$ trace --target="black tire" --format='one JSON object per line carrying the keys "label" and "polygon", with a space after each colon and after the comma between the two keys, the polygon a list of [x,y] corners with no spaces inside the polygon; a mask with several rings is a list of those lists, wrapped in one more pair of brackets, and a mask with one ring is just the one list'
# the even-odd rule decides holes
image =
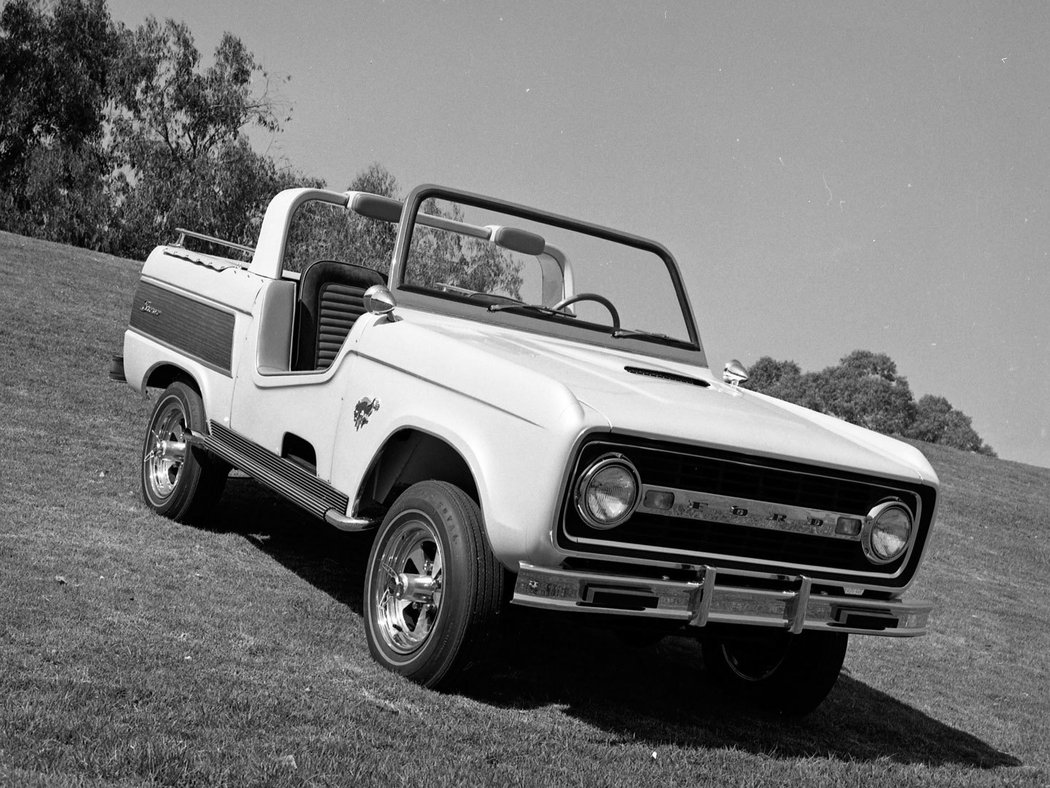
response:
{"label": "black tire", "polygon": [[229,470],[228,465],[202,451],[185,446],[186,431],[205,432],[207,423],[204,407],[200,395],[184,382],[174,382],[158,398],[151,416],[142,449],[141,487],[144,500],[153,511],[179,522],[198,522],[206,519],[221,495]]}
{"label": "black tire", "polygon": [[738,639],[707,637],[701,640],[703,658],[710,679],[732,694],[792,716],[800,716],[810,713],[824,700],[836,682],[843,663],[848,643],[847,633],[805,631],[798,635],[779,633],[761,637]]}
{"label": "black tire", "polygon": [[451,683],[474,661],[493,632],[502,603],[504,571],[487,546],[478,505],[458,488],[446,482],[424,481],[411,486],[394,503],[376,534],[367,564],[363,601],[365,630],[371,655],[381,665],[429,688]]}

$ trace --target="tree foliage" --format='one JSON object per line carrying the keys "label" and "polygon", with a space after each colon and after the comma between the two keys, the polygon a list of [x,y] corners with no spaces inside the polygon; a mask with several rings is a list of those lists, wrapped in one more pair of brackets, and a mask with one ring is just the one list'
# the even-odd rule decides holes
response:
{"label": "tree foliage", "polygon": [[994,456],[992,449],[984,443],[972,426],[970,417],[951,406],[947,399],[941,396],[924,395],[917,403],[915,420],[907,432],[906,436],[931,443],[937,443],[965,450]]}
{"label": "tree foliage", "polygon": [[898,373],[895,362],[886,354],[857,350],[842,358],[839,364],[820,371],[803,373],[794,361],[777,361],[769,357],[762,357],[753,366],[745,386],[753,390],[809,408],[882,433],[912,438],[994,456],[993,450],[982,441],[972,427],[970,418],[952,407],[944,397],[925,395],[916,404],[906,379]]}
{"label": "tree foliage", "polygon": [[[291,270],[300,270],[311,261],[323,259],[340,260],[372,268],[384,273],[388,273],[396,238],[397,228],[395,224],[366,219],[350,211],[311,200],[299,208],[291,224],[284,262],[285,267]],[[397,179],[379,163],[373,163],[354,178],[347,187],[347,191],[362,191],[396,199],[400,198]]]}
{"label": "tree foliage", "polygon": [[[297,211],[291,225],[284,263],[289,270],[300,270],[312,260],[331,259],[347,261],[388,273],[396,241],[397,226],[391,223],[369,219],[320,202],[307,202]],[[520,264],[495,245],[481,240],[421,226],[416,226],[409,261],[409,284],[428,287],[443,283],[474,291],[504,294],[517,298],[522,284]],[[362,191],[402,200],[400,187],[395,177],[379,163],[373,163],[355,177],[348,187],[348,191]],[[422,212],[460,221],[464,218],[459,205],[429,200],[422,207]]]}
{"label": "tree foliage", "polygon": [[182,22],[149,20],[134,31],[112,21],[104,0],[8,0],[0,14],[0,228],[131,256],[140,256],[182,226],[244,242],[253,242],[266,203],[277,190],[309,180],[252,149],[244,133],[252,126],[275,133],[280,127],[277,104],[268,93],[269,79],[239,38],[225,32],[209,65],[204,66],[189,29]]}
{"label": "tree foliage", "polygon": [[121,231],[118,246],[124,254],[141,256],[180,226],[243,243],[253,243],[267,200],[280,189],[303,180],[252,149],[243,132],[253,125],[272,132],[279,129],[275,106],[265,93],[256,94],[251,83],[262,72],[253,55],[231,34],[225,33],[215,51],[213,64],[204,69],[192,35],[186,25],[169,19],[162,24],[151,18],[137,30],[125,32],[114,80],[115,110],[111,117],[112,152],[122,176],[114,190],[120,216]]}
{"label": "tree foliage", "polygon": [[45,145],[76,151],[84,143],[97,141],[101,134],[104,106],[108,96],[110,71],[110,53],[115,43],[115,34],[103,0],[59,0],[49,15],[35,0],[11,0],[0,11],[0,121],[0,177],[6,182],[27,160],[35,148]]}
{"label": "tree foliage", "polygon": [[749,370],[749,377],[746,384],[747,387],[774,397],[799,404],[803,398],[803,387],[801,367],[793,361],[778,361],[766,356],[756,361]]}
{"label": "tree foliage", "polygon": [[[106,188],[110,178],[105,158],[92,144],[71,148],[63,145],[34,147],[20,169],[23,179],[17,188],[10,191],[3,203],[11,208],[11,221],[6,224],[12,231],[33,235],[49,240],[106,251],[114,249],[115,214]],[[22,203],[22,210],[15,210],[16,201]],[[5,212],[0,206],[0,216]]]}
{"label": "tree foliage", "polygon": [[48,11],[36,0],[10,0],[0,12],[0,227],[60,241],[104,247],[112,213],[105,190],[111,170],[103,146],[103,121],[111,84],[111,54],[118,41],[103,0],[58,0]]}
{"label": "tree foliage", "polygon": [[[323,187],[323,181],[306,177],[253,150],[245,134],[252,127],[276,134],[280,129],[278,105],[269,92],[270,78],[238,37],[225,32],[206,66],[185,23],[151,18],[134,31],[112,20],[104,0],[7,0],[0,15],[0,228],[135,257],[144,256],[155,244],[174,238],[177,226],[253,246],[269,199],[281,189],[297,185]],[[314,259],[341,259],[388,271],[396,237],[396,226],[309,202],[292,225],[287,258],[293,270]],[[522,283],[519,266],[495,245],[446,233],[430,239],[420,232],[415,249],[420,284],[443,282],[471,289],[517,296]],[[349,189],[398,198],[397,180],[380,164],[372,164],[349,184]],[[455,209],[429,205],[428,211],[459,219]]]}
{"label": "tree foliage", "polygon": [[248,245],[254,245],[268,201],[278,190],[294,185],[302,185],[304,179],[277,167],[273,161],[254,152],[245,139],[235,139],[222,144],[207,156],[189,160],[182,167],[175,167],[165,160],[153,161],[133,184],[123,184],[118,190],[121,194],[117,243],[121,253],[127,256],[142,257],[159,242],[172,238],[178,226]]}
{"label": "tree foliage", "polygon": [[[431,288],[441,284],[476,292],[503,295],[518,299],[523,282],[520,263],[494,244],[478,239],[438,229],[417,225],[414,231],[406,272],[406,282],[413,285]],[[464,220],[462,208],[458,204],[427,199],[421,207],[421,212],[458,221]]]}
{"label": "tree foliage", "polygon": [[842,359],[839,366],[831,367],[814,374],[808,383],[804,405],[870,429],[888,434],[903,434],[915,417],[914,400],[906,379],[897,375],[896,365],[888,356],[864,351],[855,351]]}
{"label": "tree foliage", "polygon": [[169,19],[162,23],[151,17],[142,27],[125,33],[114,81],[114,95],[118,108],[113,120],[116,143],[132,167],[148,167],[159,152],[175,166],[207,157],[239,138],[242,130],[252,124],[273,132],[280,129],[274,104],[265,92],[258,96],[253,90],[253,78],[263,73],[255,58],[235,36],[225,32],[215,51],[213,64],[202,70],[200,53],[186,24]]}

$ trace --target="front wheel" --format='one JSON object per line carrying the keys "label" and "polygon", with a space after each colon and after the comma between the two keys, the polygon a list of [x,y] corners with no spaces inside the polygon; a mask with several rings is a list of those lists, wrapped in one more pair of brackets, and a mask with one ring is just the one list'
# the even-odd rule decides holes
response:
{"label": "front wheel", "polygon": [[189,446],[187,442],[188,432],[202,432],[206,427],[205,411],[199,394],[184,382],[174,382],[160,396],[151,416],[142,451],[141,487],[144,500],[155,512],[180,522],[190,522],[203,519],[221,496],[229,469],[223,462]]}
{"label": "front wheel", "polygon": [[410,486],[394,503],[375,537],[367,565],[364,594],[364,624],[370,652],[379,664],[425,686],[433,688],[456,677],[474,658],[494,627],[503,596],[503,570],[487,546],[477,504],[458,488],[445,482],[427,481]]}
{"label": "front wheel", "polygon": [[796,635],[778,633],[757,638],[704,638],[701,643],[703,659],[710,677],[732,693],[793,716],[805,715],[814,710],[825,698],[836,682],[844,660],[848,641],[847,633],[806,631]]}

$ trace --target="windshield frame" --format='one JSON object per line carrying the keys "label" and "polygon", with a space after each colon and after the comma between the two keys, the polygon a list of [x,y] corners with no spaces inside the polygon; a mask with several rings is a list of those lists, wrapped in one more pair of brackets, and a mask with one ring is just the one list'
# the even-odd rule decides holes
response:
{"label": "windshield frame", "polygon": [[[390,287],[399,303],[433,312],[439,312],[469,319],[621,350],[672,359],[706,367],[707,363],[692,309],[677,263],[669,250],[656,241],[595,224],[499,199],[434,184],[424,184],[414,188],[403,203],[389,278]],[[567,321],[523,309],[490,310],[484,305],[455,294],[429,290],[404,283],[416,217],[425,201],[433,198],[446,200],[580,233],[654,254],[663,262],[675,293],[689,339],[662,341],[660,337],[646,334],[614,336],[614,332],[586,322]]]}

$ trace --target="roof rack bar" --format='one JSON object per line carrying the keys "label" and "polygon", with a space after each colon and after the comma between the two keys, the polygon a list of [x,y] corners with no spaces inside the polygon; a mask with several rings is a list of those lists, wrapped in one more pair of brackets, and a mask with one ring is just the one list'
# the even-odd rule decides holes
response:
{"label": "roof rack bar", "polygon": [[176,232],[180,234],[175,246],[184,246],[185,238],[190,237],[202,241],[237,250],[248,253],[254,253],[255,248],[203,234],[181,228],[176,228]]}

